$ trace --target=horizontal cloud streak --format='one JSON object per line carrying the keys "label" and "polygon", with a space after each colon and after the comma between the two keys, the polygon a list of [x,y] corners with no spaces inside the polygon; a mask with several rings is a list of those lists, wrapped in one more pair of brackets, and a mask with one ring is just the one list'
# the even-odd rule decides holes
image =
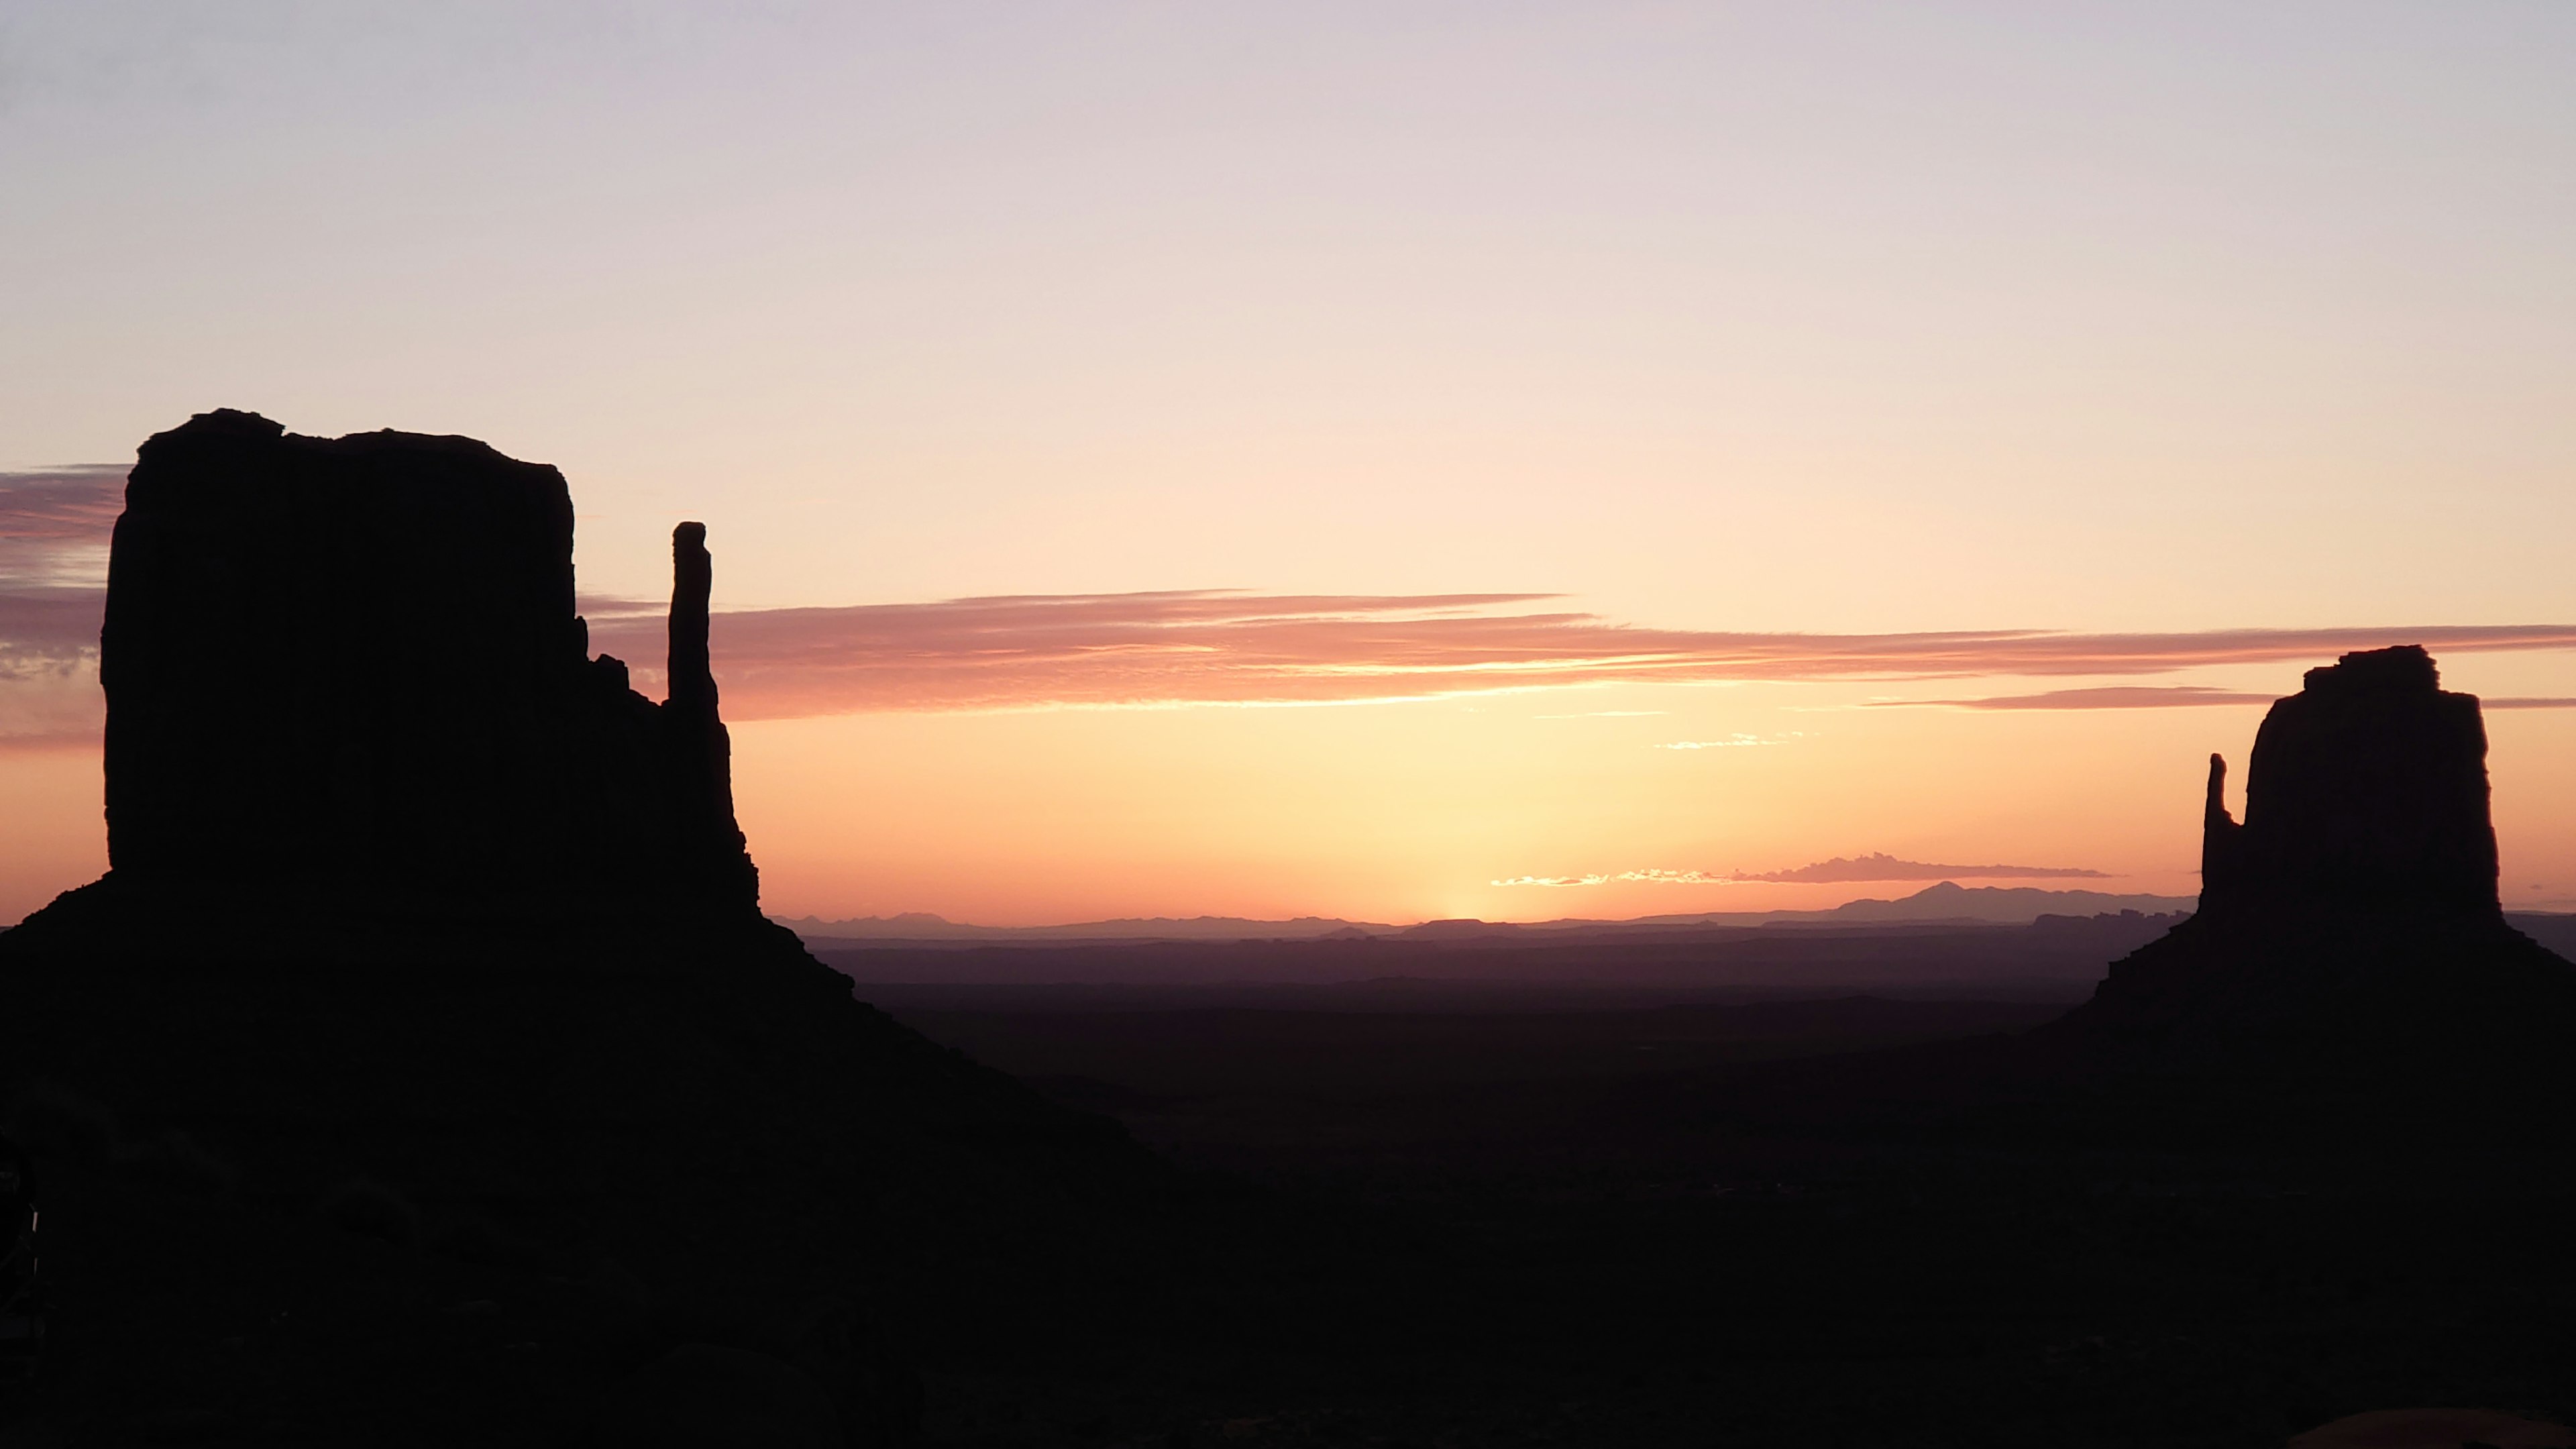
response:
{"label": "horizontal cloud streak", "polygon": [[[1214,703],[1328,703],[1578,684],[1860,680],[1992,675],[2140,674],[2213,665],[2323,660],[2353,649],[2417,642],[2442,653],[2576,649],[2576,625],[2224,630],[2157,634],[2090,634],[2027,630],[1842,635],[1684,631],[1620,625],[1587,613],[1520,609],[1549,595],[1283,596],[1191,590],[1162,593],[971,598],[932,603],[731,612],[714,619],[714,653],[730,716],[749,720],[878,711]],[[602,648],[641,661],[661,654],[660,628],[649,619],[602,620],[593,631]]]}
{"label": "horizontal cloud streak", "polygon": [[2111,686],[1981,698],[1869,701],[1870,707],[1948,707],[1987,710],[2075,710],[2213,706],[2269,704],[2279,695],[2233,691],[2204,686]]}
{"label": "horizontal cloud streak", "polygon": [[[1869,701],[1869,707],[1949,707],[1988,710],[2069,710],[2217,706],[2268,705],[2280,697],[2272,694],[2233,691],[2205,686],[2117,686],[1979,698]],[[2486,710],[2576,709],[2576,697],[2484,697],[2481,702]]]}
{"label": "horizontal cloud streak", "polygon": [[[1329,704],[1571,685],[1867,680],[1991,675],[2134,674],[2225,664],[2322,661],[2347,650],[2411,642],[2445,653],[2576,649],[2576,625],[2462,626],[2099,634],[2020,630],[1828,635],[1667,630],[1621,625],[1587,613],[1534,608],[1558,596],[1520,593],[1366,596],[1180,592],[971,598],[928,603],[724,612],[713,619],[714,658],[730,718],[760,720],[868,712],[1217,704]],[[93,660],[105,593],[93,576],[76,584],[0,577],[0,690],[7,680]],[[2189,686],[2130,686],[1904,703],[1987,709],[2063,709],[2264,702],[2269,697]],[[14,522],[28,544],[54,550],[95,546],[106,484],[82,474],[80,489],[26,486]],[[666,648],[658,604],[584,596],[595,648],[628,659],[648,685]],[[2556,708],[2564,701],[2496,701],[2493,708]],[[1740,739],[1675,742],[1674,748],[1735,747]]]}
{"label": "horizontal cloud streak", "polygon": [[98,649],[102,594],[94,588],[0,588],[0,748],[20,750],[95,743],[103,728],[105,702],[98,683]]}
{"label": "horizontal cloud streak", "polygon": [[86,587],[0,586],[0,676],[13,668],[32,664],[55,663],[96,653],[104,610],[104,590]]}
{"label": "horizontal cloud streak", "polygon": [[[122,505],[124,469],[87,465],[36,472],[0,473],[0,590],[84,587],[94,592],[104,581],[109,538]],[[0,605],[0,631],[11,627],[9,611]]]}
{"label": "horizontal cloud streak", "polygon": [[2106,873],[2093,869],[2007,865],[1949,865],[1902,860],[1881,852],[1854,859],[1838,857],[1796,868],[1757,873],[1738,872],[1728,879],[1745,883],[1833,883],[1921,881],[1952,879],[2108,879]]}
{"label": "horizontal cloud streak", "polygon": [[0,651],[0,748],[13,750],[97,743],[103,732],[105,701],[99,686],[95,649],[88,654],[51,657]]}
{"label": "horizontal cloud streak", "polygon": [[1759,873],[1725,873],[1655,868],[1566,876],[1523,876],[1489,881],[1495,887],[1572,888],[1624,883],[1732,886],[1763,883],[1822,884],[1923,881],[1957,879],[2110,879],[2105,872],[2079,868],[1996,865],[1943,865],[1906,861],[1879,852],[1856,859],[1837,858],[1792,869]]}
{"label": "horizontal cloud streak", "polygon": [[122,506],[126,468],[102,465],[0,473],[0,749],[20,750],[95,747],[103,730],[104,708],[97,672],[108,544]]}
{"label": "horizontal cloud streak", "polygon": [[1629,883],[1731,885],[1744,883],[1740,878],[1690,870],[1648,868],[1621,872],[1568,876],[1527,876],[1491,880],[1489,884],[1496,887],[1517,887],[1530,886],[1552,888],[1588,887],[1614,882]]}
{"label": "horizontal cloud streak", "polygon": [[0,473],[0,542],[105,543],[121,510],[126,470],[119,465],[84,465],[40,471]]}

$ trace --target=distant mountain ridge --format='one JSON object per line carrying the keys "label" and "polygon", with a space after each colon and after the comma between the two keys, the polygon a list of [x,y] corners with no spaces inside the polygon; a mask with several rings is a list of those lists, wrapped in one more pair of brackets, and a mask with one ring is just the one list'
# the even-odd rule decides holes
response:
{"label": "distant mountain ridge", "polygon": [[1405,928],[1389,924],[1356,922],[1335,918],[1301,917],[1276,922],[1216,916],[1127,918],[1044,926],[1014,927],[955,922],[933,913],[909,912],[890,916],[827,920],[815,917],[773,918],[805,939],[943,941],[1074,941],[1097,942],[1182,940],[1313,939],[1348,931],[1366,935],[1392,935]]}
{"label": "distant mountain ridge", "polygon": [[1530,924],[1460,920],[1424,922],[1409,926],[1308,916],[1278,922],[1214,916],[1183,918],[1129,918],[1048,926],[1006,927],[954,922],[929,912],[849,919],[776,918],[808,941],[973,941],[990,943],[1309,940],[1338,936],[1455,937],[1494,934],[1812,923],[1823,924],[1966,921],[1994,924],[2027,924],[2043,915],[2089,916],[2134,911],[2150,915],[2192,911],[2196,898],[2025,887],[1964,887],[1946,880],[1896,900],[1862,899],[1828,909],[1666,914],[1621,920],[1564,918]]}
{"label": "distant mountain ridge", "polygon": [[[1874,921],[1972,920],[2005,924],[2027,923],[2043,915],[2099,915],[2134,910],[2143,914],[2188,913],[2196,909],[2197,897],[2107,893],[2087,890],[2056,890],[2034,887],[1966,887],[1944,880],[1896,900],[1859,899],[1828,910],[1765,912],[1767,920]],[[1641,923],[1664,924],[1732,923],[1744,917],[1719,915],[1682,915],[1642,918]]]}

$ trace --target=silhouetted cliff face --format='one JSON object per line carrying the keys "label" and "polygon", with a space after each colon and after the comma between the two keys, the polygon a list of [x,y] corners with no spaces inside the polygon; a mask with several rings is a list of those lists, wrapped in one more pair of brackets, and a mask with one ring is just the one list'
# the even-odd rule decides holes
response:
{"label": "silhouetted cliff face", "polygon": [[2205,824],[2203,914],[2292,907],[2493,915],[2500,911],[2483,726],[2477,698],[2440,690],[2434,661],[2418,646],[2346,654],[2337,664],[2307,671],[2302,692],[2276,702],[2257,735],[2248,778],[2246,821],[2231,821],[2221,801],[2224,761],[2213,755]]}
{"label": "silhouetted cliff face", "polygon": [[126,888],[248,889],[326,908],[518,914],[613,913],[756,916],[757,880],[733,816],[726,742],[705,644],[710,567],[701,524],[684,524],[676,536],[669,704],[658,705],[629,690],[622,662],[587,658],[585,623],[573,612],[572,509],[563,476],[463,438],[383,432],[330,439],[297,436],[254,414],[206,413],[143,444],[115,533],[101,668],[107,696],[106,783],[111,866]]}
{"label": "silhouetted cliff face", "polygon": [[2202,908],[2167,935],[2113,964],[2088,1004],[2029,1038],[2035,1059],[2066,1079],[2099,1084],[2127,1120],[2198,1132],[2259,1131],[2264,1120],[2304,1138],[2410,1132],[2429,1142],[2487,1129],[2530,1140],[2559,1129],[2559,1104],[2576,1106],[2553,1063],[2576,1028],[2576,969],[2510,927],[2500,912],[2481,713],[2475,697],[2440,691],[2433,660],[2418,647],[2356,653],[2307,674],[2303,691],[2274,704],[2255,740],[2242,825],[2223,808],[2224,761],[2212,756],[2205,813]]}
{"label": "silhouetted cliff face", "polygon": [[[618,660],[589,657],[573,602],[572,513],[563,477],[468,440],[387,433],[317,440],[244,413],[210,413],[144,444],[114,541],[104,652],[112,870],[0,935],[0,1124],[69,1094],[86,1120],[196,1143],[232,1223],[212,1249],[136,1175],[97,1177],[59,1285],[106,1334],[92,1360],[136,1364],[146,1397],[188,1391],[144,1327],[256,1310],[340,1338],[330,1298],[348,1271],[330,1214],[355,1183],[403,1248],[404,1302],[454,1303],[441,1264],[489,1273],[472,1295],[533,1304],[607,1263],[624,1320],[601,1336],[551,1335],[542,1361],[444,1357],[434,1313],[414,1315],[397,1351],[417,1389],[352,1388],[365,1422],[319,1436],[335,1443],[498,1442],[413,1428],[430,1399],[496,1402],[531,1442],[610,1442],[579,1427],[629,1368],[692,1339],[781,1354],[856,1303],[961,1336],[1036,1301],[1082,1305],[1154,1166],[1113,1124],[1060,1108],[875,1012],[757,909],[757,881],[736,821],[706,630],[712,567],[698,523],[675,532],[669,702],[634,694]],[[875,1353],[837,1330],[819,1378],[850,1427],[895,1415]],[[63,1390],[75,1423],[131,1416],[119,1378],[92,1374]],[[34,1149],[73,1176],[131,1156],[79,1131]],[[322,1393],[241,1384],[257,1400]],[[295,1369],[309,1387],[350,1376]]]}

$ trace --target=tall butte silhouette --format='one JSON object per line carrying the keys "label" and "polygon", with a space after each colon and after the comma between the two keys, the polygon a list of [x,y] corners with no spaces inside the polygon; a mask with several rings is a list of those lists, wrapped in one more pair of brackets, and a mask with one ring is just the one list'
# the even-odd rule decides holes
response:
{"label": "tall butte silhouette", "polygon": [[2306,673],[2302,692],[2275,702],[2258,732],[2247,775],[2243,822],[2226,810],[2224,758],[2212,755],[2203,824],[2203,892],[2197,914],[2113,966],[2088,1003],[2033,1035],[2032,1045],[2063,1079],[2108,1088],[2136,1109],[2189,1131],[2278,1129],[2383,1138],[2402,1131],[2454,1136],[2564,1129],[2556,1114],[2570,1096],[2555,1063],[2576,1030],[2576,968],[2510,927],[2501,910],[2482,715],[2475,696],[2441,690],[2434,660],[2418,646],[2353,653]]}
{"label": "tall butte silhouette", "polygon": [[[667,702],[631,691],[623,662],[587,654],[585,621],[574,612],[571,497],[559,471],[512,460],[473,440],[383,432],[329,440],[294,436],[262,417],[227,411],[206,414],[143,445],[115,532],[103,639],[109,876],[30,919],[18,946],[95,947],[174,930],[203,950],[330,955],[505,924],[582,942],[758,931],[757,876],[732,811],[728,746],[707,650],[710,559],[699,523],[675,531]],[[251,929],[210,935],[215,920]]]}
{"label": "tall butte silhouette", "polygon": [[[325,1240],[373,1233],[412,1256],[364,1270],[411,1285],[444,1262],[608,1285],[564,1326],[563,1400],[510,1410],[578,1420],[603,1382],[684,1347],[721,1379],[727,1352],[797,1358],[849,1425],[885,1420],[887,1335],[993,1334],[997,1304],[1034,1326],[1051,1283],[1075,1297],[1098,1234],[1154,1165],[1109,1121],[1065,1110],[893,1023],[758,911],[757,877],[735,815],[707,630],[712,566],[700,524],[677,528],[666,701],[634,693],[619,660],[590,656],[574,604],[571,500],[562,475],[466,439],[393,432],[312,439],[245,412],[216,411],[144,443],[115,532],[102,651],[110,871],[0,935],[0,1092],[61,1190],[57,1290],[93,1326],[92,1397],[149,1408],[152,1384],[103,1366],[155,1362],[152,1323],[303,1314],[351,1268]],[[207,1199],[177,1216],[236,1223],[213,1252],[156,1206],[174,1191]]]}

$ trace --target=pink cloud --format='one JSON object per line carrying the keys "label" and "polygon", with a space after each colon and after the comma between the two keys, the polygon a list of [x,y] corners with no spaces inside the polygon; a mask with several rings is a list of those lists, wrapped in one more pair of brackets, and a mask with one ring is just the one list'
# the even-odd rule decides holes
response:
{"label": "pink cloud", "polygon": [[1979,698],[1871,701],[1872,707],[1914,707],[1939,706],[1987,710],[2083,710],[2271,704],[2278,695],[2232,691],[2206,686],[2109,686]]}
{"label": "pink cloud", "polygon": [[[2142,674],[2212,665],[2326,660],[2348,650],[2414,641],[2442,653],[2576,648],[2576,625],[2456,626],[2093,634],[2030,630],[1825,635],[1668,630],[1618,624],[1584,612],[1527,609],[1556,596],[1532,594],[1352,596],[1189,591],[1106,595],[1012,596],[927,603],[728,612],[713,620],[714,650],[728,716],[747,720],[879,711],[1219,703],[1332,703],[1574,684],[1912,679],[1958,676]],[[658,622],[631,617],[594,622],[596,646],[648,667],[663,651]],[[2089,707],[2082,704],[2010,705],[1948,700],[1971,707]]]}
{"label": "pink cloud", "polygon": [[37,663],[56,664],[96,654],[104,611],[104,589],[94,587],[0,586],[0,678],[10,669]]}
{"label": "pink cloud", "polygon": [[[2114,686],[1976,698],[1870,701],[1871,707],[1950,707],[1989,710],[2068,710],[2216,706],[2268,705],[2280,697],[2274,694],[2232,691],[2206,686]],[[2481,702],[2485,710],[2576,709],[2576,697],[2484,697]],[[2452,652],[2477,652],[2455,645]]]}
{"label": "pink cloud", "polygon": [[[1280,595],[1207,590],[1095,595],[1012,596],[850,607],[736,611],[715,616],[713,646],[728,717],[744,721],[868,712],[1212,704],[1327,704],[1580,684],[1892,680],[1951,677],[2143,674],[2220,664],[2318,662],[2349,650],[2413,641],[2443,653],[2576,649],[2576,625],[2454,626],[2107,634],[2012,630],[1827,635],[1670,630],[1618,624],[1587,613],[1541,607],[1559,596],[1525,593],[1410,595]],[[0,720],[30,681],[94,659],[103,588],[0,577]],[[2120,686],[1919,702],[1985,709],[2054,709],[2260,703],[2270,698],[2193,686]],[[659,604],[584,597],[594,648],[629,660],[649,688],[665,648]],[[37,519],[76,491],[37,492],[53,502],[23,510],[8,527],[79,532],[91,514],[65,503],[59,525]],[[2569,700],[2493,700],[2495,708],[2570,708]]]}
{"label": "pink cloud", "polygon": [[0,473],[0,542],[39,542],[52,545],[105,544],[121,509],[127,469],[122,465],[82,465],[40,471]]}

